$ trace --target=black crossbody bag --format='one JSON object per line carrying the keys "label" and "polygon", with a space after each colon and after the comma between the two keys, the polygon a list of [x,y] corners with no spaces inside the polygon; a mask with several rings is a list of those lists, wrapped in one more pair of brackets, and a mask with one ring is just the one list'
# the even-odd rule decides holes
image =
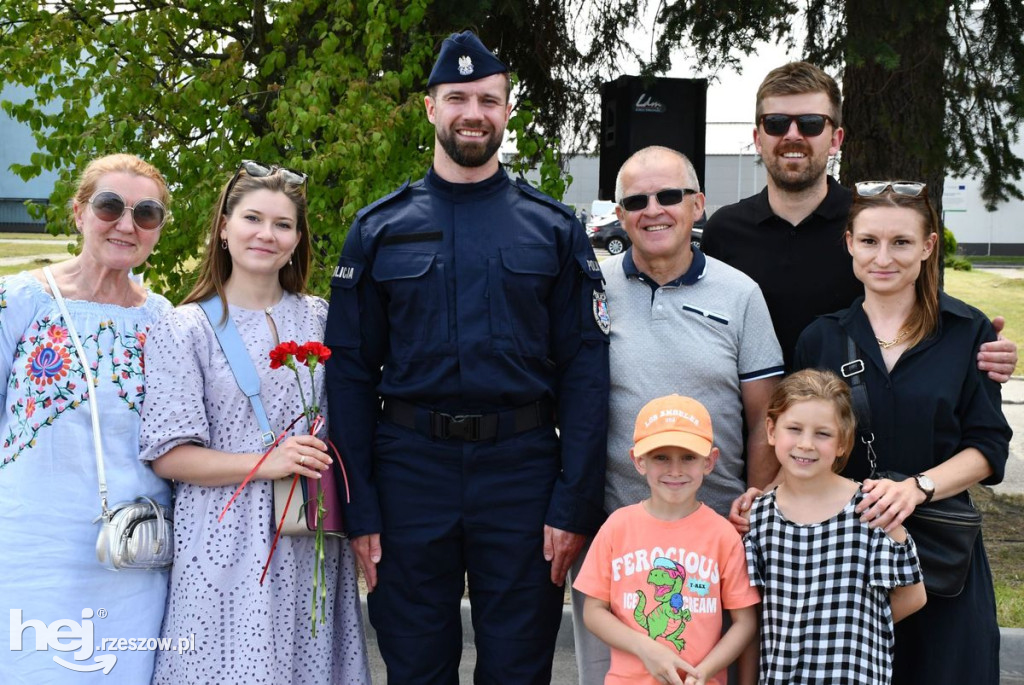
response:
{"label": "black crossbody bag", "polygon": [[[967,499],[954,497],[919,505],[904,523],[915,542],[923,573],[925,587],[928,593],[941,597],[956,597],[963,591],[971,564],[975,542],[981,530],[982,517],[967,494]],[[894,471],[878,471],[877,455],[873,447],[874,435],[871,429],[871,417],[867,389],[860,377],[865,368],[863,360],[858,357],[856,343],[847,335],[847,361],[841,368],[842,375],[850,383],[853,408],[857,423],[857,433],[866,450],[872,479],[885,478],[895,481],[904,481],[910,476]]]}

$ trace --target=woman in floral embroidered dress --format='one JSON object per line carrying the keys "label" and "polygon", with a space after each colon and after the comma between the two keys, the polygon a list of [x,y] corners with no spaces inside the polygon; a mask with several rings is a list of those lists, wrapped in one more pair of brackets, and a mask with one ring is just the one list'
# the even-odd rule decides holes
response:
{"label": "woman in floral embroidered dress", "polygon": [[[195,653],[160,652],[153,683],[191,683],[360,684],[369,682],[353,555],[345,541],[329,537],[325,542],[327,622],[311,637],[310,622],[315,538],[281,536],[262,586],[259,581],[274,537],[272,480],[296,474],[316,478],[333,463],[322,441],[306,434],[303,421],[270,454],[219,522],[218,515],[265,451],[252,407],[240,389],[204,312],[195,303],[216,294],[238,330],[260,379],[260,396],[273,430],[282,431],[304,409],[294,373],[271,369],[269,352],[281,341],[321,341],[327,312],[324,300],[303,294],[310,262],[310,244],[303,174],[246,161],[225,186],[213,217],[207,250],[197,285],[187,299],[153,330],[146,345],[148,378],[152,398],[143,416],[141,459],[152,460],[154,471],[177,482],[175,509],[175,555],[163,636],[195,635]],[[304,395],[323,410],[323,366]]]}
{"label": "woman in floral embroidered dress", "polygon": [[[166,572],[139,571],[111,572],[99,564],[95,549],[98,527],[94,522],[101,510],[88,395],[85,372],[69,339],[67,326],[40,270],[0,278],[0,546],[5,556],[0,568],[0,594],[4,609],[21,611],[0,621],[0,684],[109,683],[102,667],[113,661],[116,682],[149,683],[153,667],[155,651],[96,652],[105,639],[155,638],[159,635],[168,577]],[[134,156],[121,154],[98,158],[85,167],[72,203],[75,224],[82,237],[82,253],[52,267],[95,378],[110,504],[145,495],[169,505],[170,487],[137,458],[140,414],[146,395],[142,351],[148,329],[172,307],[169,302],[130,279],[131,270],[145,264],[168,217],[169,192],[162,176],[154,167]],[[51,626],[62,619],[95,631],[85,640],[72,639],[74,627],[67,623],[58,642]]]}

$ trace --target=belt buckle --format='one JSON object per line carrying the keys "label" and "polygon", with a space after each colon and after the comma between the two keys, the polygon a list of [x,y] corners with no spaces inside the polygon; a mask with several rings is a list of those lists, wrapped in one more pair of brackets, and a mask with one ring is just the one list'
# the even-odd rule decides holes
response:
{"label": "belt buckle", "polygon": [[457,438],[467,441],[478,441],[480,437],[480,430],[482,415],[476,414],[450,415],[437,412],[436,416],[440,419],[436,428],[440,438],[445,439]]}

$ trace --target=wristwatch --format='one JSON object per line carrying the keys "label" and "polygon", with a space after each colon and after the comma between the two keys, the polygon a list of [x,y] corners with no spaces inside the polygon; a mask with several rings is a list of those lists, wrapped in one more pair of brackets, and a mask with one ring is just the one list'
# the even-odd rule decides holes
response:
{"label": "wristwatch", "polygon": [[926,504],[930,502],[935,492],[935,484],[928,476],[922,473],[912,476],[918,489],[925,494],[925,501],[921,504]]}

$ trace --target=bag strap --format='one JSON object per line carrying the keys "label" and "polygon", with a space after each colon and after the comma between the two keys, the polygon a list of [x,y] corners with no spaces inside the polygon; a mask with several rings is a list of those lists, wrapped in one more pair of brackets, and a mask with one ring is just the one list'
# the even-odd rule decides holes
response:
{"label": "bag strap", "polygon": [[856,344],[851,336],[846,334],[846,362],[840,368],[842,376],[847,379],[850,385],[852,404],[857,426],[857,433],[861,441],[866,447],[870,470],[870,477],[874,478],[877,473],[877,455],[873,447],[875,437],[871,427],[871,414],[867,388],[861,377],[866,368],[864,361],[859,358]]}
{"label": "bag strap", "polygon": [[108,518],[108,491],[105,472],[98,409],[98,399],[91,370],[78,334],[68,310],[65,301],[49,267],[44,267],[43,272],[62,316],[82,367],[86,380],[88,392],[92,427],[92,435],[96,460],[99,491],[102,508],[102,515]]}
{"label": "bag strap", "polygon": [[247,397],[254,411],[260,431],[260,439],[264,447],[270,447],[275,441],[276,437],[271,427],[265,410],[259,395],[260,389],[259,377],[233,321],[230,315],[224,316],[222,321],[223,308],[220,298],[216,293],[198,303],[206,315],[229,364],[231,370],[239,387]]}

